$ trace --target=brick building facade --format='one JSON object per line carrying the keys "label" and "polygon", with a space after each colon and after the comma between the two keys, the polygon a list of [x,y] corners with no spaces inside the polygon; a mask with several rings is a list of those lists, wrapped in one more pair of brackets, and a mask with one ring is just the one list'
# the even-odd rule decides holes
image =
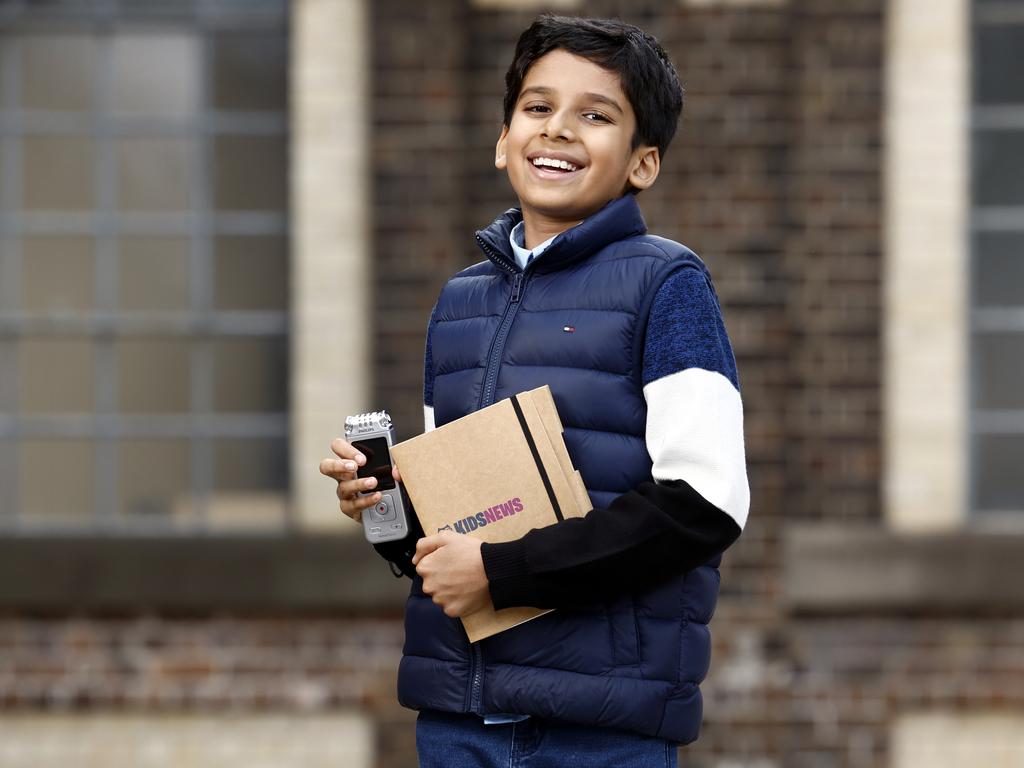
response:
{"label": "brick building facade", "polygon": [[[595,0],[565,4],[568,12],[621,17],[651,31],[670,51],[687,89],[683,120],[656,186],[639,198],[651,230],[685,243],[704,257],[714,279],[738,362],[752,503],[747,530],[725,557],[702,736],[679,756],[687,768],[863,768],[1024,764],[1024,599],[1017,593],[1019,534],[980,531],[965,514],[944,526],[902,526],[884,478],[901,440],[883,405],[896,360],[887,343],[895,297],[885,290],[897,213],[891,195],[927,195],[927,185],[892,193],[901,140],[890,125],[909,86],[891,68],[906,20],[941,17],[968,30],[961,4],[870,0]],[[54,765],[110,734],[145,733],[145,723],[169,722],[164,756],[194,742],[197,723],[222,717],[223,759],[245,759],[255,733],[281,733],[274,764],[309,764],[414,766],[413,715],[396,706],[394,675],[401,649],[401,586],[350,537],[304,572],[291,544],[267,544],[256,561],[236,553],[235,578],[249,580],[244,563],[260,562],[301,586],[261,602],[256,585],[204,599],[202,583],[175,603],[173,576],[137,594],[106,586],[32,590],[39,552],[60,555],[53,541],[27,552],[16,538],[0,541],[3,609],[0,625],[0,766]],[[504,74],[518,34],[538,11],[533,3],[382,0],[365,4],[367,83],[366,185],[333,189],[332,194],[366,193],[366,267],[379,296],[367,328],[373,375],[364,381],[373,403],[386,403],[407,437],[420,424],[423,336],[429,311],[446,276],[480,258],[470,235],[515,201],[506,180],[492,167]],[[200,568],[197,555],[158,551],[153,562],[170,570]],[[309,478],[304,503],[333,507],[330,483]],[[95,563],[77,552],[78,578],[88,583]],[[318,738],[325,745],[321,755],[301,751]],[[293,14],[318,3],[295,0]],[[339,47],[354,33],[335,29]],[[936,57],[968,56],[943,47]],[[156,750],[144,734],[135,743]]]}

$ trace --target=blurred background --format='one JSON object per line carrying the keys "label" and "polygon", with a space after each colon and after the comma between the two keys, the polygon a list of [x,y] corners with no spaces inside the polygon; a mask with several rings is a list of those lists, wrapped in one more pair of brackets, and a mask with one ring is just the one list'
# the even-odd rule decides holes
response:
{"label": "blurred background", "polygon": [[540,10],[625,18],[657,36],[673,56],[687,93],[681,126],[656,186],[639,198],[651,230],[693,247],[710,266],[739,364],[753,507],[744,537],[726,554],[701,741],[680,752],[687,768],[1024,766],[1024,280],[1024,4],[1017,0],[475,0],[0,0],[0,766],[415,766],[414,715],[397,706],[394,689],[406,582],[396,580],[337,507],[334,484],[316,471],[348,413],[387,407],[405,438],[421,430],[422,355],[427,315],[446,277],[480,258],[471,235],[516,201],[493,165],[505,71],[519,33]]}

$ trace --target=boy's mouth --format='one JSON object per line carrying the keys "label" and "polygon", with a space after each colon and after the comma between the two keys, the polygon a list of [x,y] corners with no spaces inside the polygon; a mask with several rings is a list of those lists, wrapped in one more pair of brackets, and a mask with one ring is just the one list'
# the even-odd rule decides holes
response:
{"label": "boy's mouth", "polygon": [[558,171],[571,172],[578,170],[580,166],[566,160],[543,156],[531,158],[531,162],[535,167],[542,168],[550,168]]}
{"label": "boy's mouth", "polygon": [[527,160],[539,178],[548,180],[567,179],[584,169],[585,165],[579,161],[558,153],[544,154],[540,153],[527,157]]}

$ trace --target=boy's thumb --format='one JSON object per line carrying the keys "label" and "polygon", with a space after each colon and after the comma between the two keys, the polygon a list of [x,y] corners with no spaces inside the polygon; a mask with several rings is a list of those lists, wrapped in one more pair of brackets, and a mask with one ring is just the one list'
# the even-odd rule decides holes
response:
{"label": "boy's thumb", "polygon": [[412,559],[412,564],[415,566],[422,558],[441,547],[445,544],[444,538],[440,534],[419,539],[416,545],[416,553]]}

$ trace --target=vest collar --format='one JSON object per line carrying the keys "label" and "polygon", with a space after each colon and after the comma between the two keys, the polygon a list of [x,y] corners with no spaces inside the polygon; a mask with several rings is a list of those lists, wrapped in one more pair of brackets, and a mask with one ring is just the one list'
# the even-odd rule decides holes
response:
{"label": "vest collar", "polygon": [[[590,256],[611,243],[646,232],[646,225],[634,194],[627,194],[609,202],[601,209],[577,225],[559,234],[536,261],[533,269],[541,273],[564,268]],[[512,208],[501,215],[488,227],[477,232],[476,239],[487,258],[504,271],[513,273],[520,272],[509,242],[510,231],[522,220],[521,209]]]}

